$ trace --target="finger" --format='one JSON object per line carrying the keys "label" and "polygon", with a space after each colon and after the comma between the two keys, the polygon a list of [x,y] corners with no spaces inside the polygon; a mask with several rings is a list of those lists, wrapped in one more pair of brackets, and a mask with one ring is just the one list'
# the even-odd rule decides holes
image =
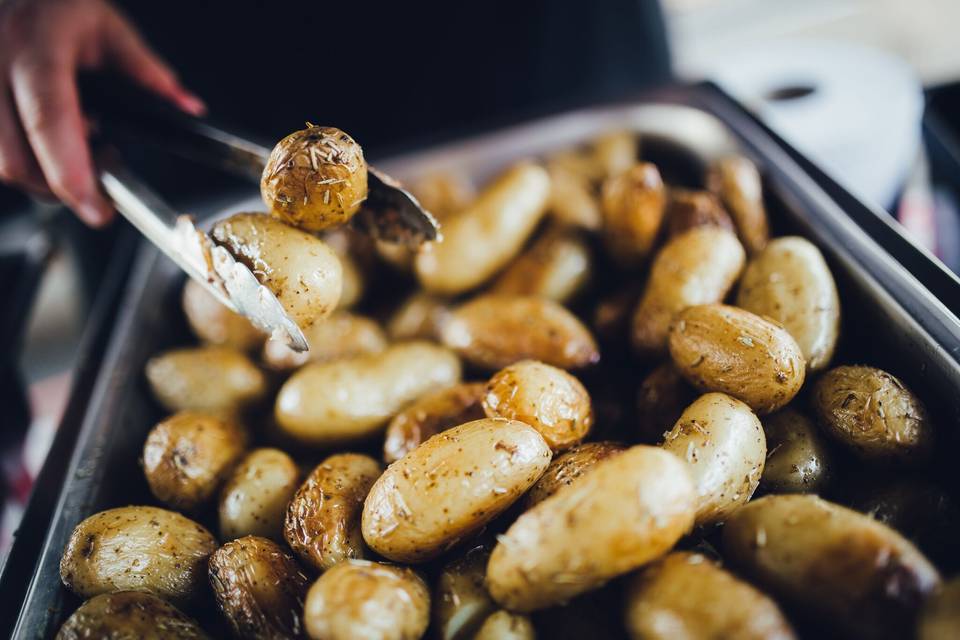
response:
{"label": "finger", "polygon": [[47,186],[42,173],[30,149],[17,117],[12,95],[6,85],[0,85],[0,180],[40,196],[50,196],[51,192]]}

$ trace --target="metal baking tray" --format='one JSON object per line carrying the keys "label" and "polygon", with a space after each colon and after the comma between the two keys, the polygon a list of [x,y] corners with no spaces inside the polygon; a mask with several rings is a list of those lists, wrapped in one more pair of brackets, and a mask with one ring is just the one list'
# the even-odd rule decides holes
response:
{"label": "metal baking tray", "polygon": [[[866,362],[892,371],[920,393],[945,430],[960,422],[960,320],[909,272],[854,223],[821,184],[798,164],[795,153],[711,85],[694,85],[645,93],[628,102],[576,110],[376,160],[380,167],[405,181],[437,169],[457,167],[482,181],[512,161],[580,143],[608,130],[627,128],[641,135],[642,155],[658,163],[670,181],[696,182],[705,162],[719,154],[736,150],[752,158],[761,167],[774,232],[805,235],[822,249],[838,282],[844,313],[842,350],[836,357],[837,362]],[[5,592],[6,605],[16,617],[14,637],[49,638],[80,601],[61,586],[58,568],[61,553],[72,529],[81,519],[101,509],[128,504],[154,503],[137,462],[147,431],[163,415],[151,397],[142,373],[146,360],[160,350],[191,341],[177,302],[183,276],[153,248],[143,243],[133,265],[109,341],[89,397],[72,454],[47,461],[66,469],[65,480],[47,518],[36,517],[19,537],[43,541],[34,563],[20,560],[13,565],[31,568],[22,576],[3,576],[3,585],[19,584],[23,595]],[[211,216],[262,206],[254,189],[235,197],[192,208],[195,214]]]}

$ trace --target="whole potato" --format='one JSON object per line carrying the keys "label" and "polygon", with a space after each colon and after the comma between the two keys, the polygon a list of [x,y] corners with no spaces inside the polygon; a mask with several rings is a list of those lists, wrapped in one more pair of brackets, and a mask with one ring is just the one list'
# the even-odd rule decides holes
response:
{"label": "whole potato", "polygon": [[744,249],[732,232],[716,227],[696,227],[670,240],[655,256],[644,292],[634,313],[632,323],[632,339],[634,347],[642,354],[649,357],[666,354],[670,324],[677,313],[690,306],[722,301],[741,273],[745,260]]}
{"label": "whole potato", "polygon": [[204,527],[177,513],[152,506],[129,506],[106,510],[88,517],[75,527],[64,551],[60,564],[60,575],[65,586],[78,595],[87,598],[104,593],[129,590],[149,592],[176,604],[190,604],[202,593],[207,559],[216,548],[216,540]]}
{"label": "whole potato", "polygon": [[552,228],[542,235],[532,246],[509,265],[491,285],[488,292],[503,295],[516,295],[537,296],[564,303],[574,297],[585,285],[591,274],[591,255],[589,247],[581,236],[569,229]]}
{"label": "whole potato", "polygon": [[746,403],[758,414],[766,414],[781,408],[797,395],[805,379],[805,361],[797,343],[783,327],[742,309],[719,304],[689,307],[677,315],[669,336],[670,355],[679,372],[693,385],[703,391],[716,391],[728,394]]}
{"label": "whole potato", "polygon": [[741,241],[751,255],[760,251],[765,247],[769,237],[769,227],[763,198],[761,178],[757,166],[744,156],[730,155],[717,160],[710,168],[707,178],[708,187],[720,197],[735,222]]}
{"label": "whole potato", "polygon": [[442,328],[442,341],[475,367],[495,371],[521,360],[529,359],[538,360],[563,369],[581,368],[599,361],[600,355],[596,344],[588,329],[569,311],[553,301],[534,297],[481,295],[454,310]]}
{"label": "whole potato", "polygon": [[603,237],[609,252],[618,261],[627,265],[636,264],[650,252],[656,239],[663,219],[666,197],[663,183],[656,166],[642,161],[624,172],[609,178],[603,183],[601,198],[603,221]]}
{"label": "whole potato", "polygon": [[579,380],[561,369],[533,360],[523,360],[500,370],[488,382],[482,400],[483,409],[488,418],[502,418],[521,421],[535,428],[554,452],[569,448],[585,438],[593,425],[593,413],[589,395]]}
{"label": "whole potato", "polygon": [[287,506],[299,484],[300,471],[291,457],[279,449],[261,448],[252,451],[244,457],[233,471],[222,490],[219,506],[219,523],[221,538],[227,541],[249,535],[264,537],[277,541],[282,541],[282,526]]}
{"label": "whole potato", "polygon": [[576,445],[553,459],[544,473],[528,492],[525,499],[525,508],[529,509],[557,492],[560,488],[568,485],[591,470],[600,462],[625,450],[625,446],[619,443],[611,442],[590,442]]}
{"label": "whole potato", "polygon": [[503,610],[499,610],[488,616],[472,640],[536,640],[535,628],[528,617]]}
{"label": "whole potato", "polygon": [[387,321],[386,327],[388,336],[393,340],[408,340],[419,339],[439,341],[441,334],[441,328],[451,310],[444,301],[424,292],[417,292],[405,300],[393,313]]}
{"label": "whole potato", "polygon": [[261,213],[238,213],[216,223],[210,232],[215,242],[223,247],[256,276],[257,280],[272,292],[292,320],[303,329],[333,312],[339,304],[342,293],[343,273],[341,263],[335,252],[317,237]]}
{"label": "whole potato", "polygon": [[861,457],[869,460],[920,463],[930,454],[934,437],[933,426],[921,401],[895,376],[877,368],[865,366],[839,366],[825,373],[814,383],[812,404],[819,422],[830,436]]}
{"label": "whole potato", "polygon": [[742,277],[737,297],[736,305],[758,315],[768,317],[782,324],[799,345],[807,364],[808,371],[816,371],[828,365],[838,340],[840,323],[840,305],[835,283],[822,254],[812,243],[801,237],[781,237],[773,240],[750,261]]}
{"label": "whole potato", "polygon": [[255,349],[266,340],[266,335],[254,326],[242,315],[229,309],[197,282],[191,278],[187,278],[182,293],[182,307],[191,330],[198,339],[207,344],[231,347],[243,351]]}
{"label": "whole potato", "polygon": [[344,311],[337,311],[327,318],[314,324],[303,332],[310,346],[309,351],[300,353],[290,349],[282,339],[271,339],[265,343],[262,356],[263,363],[272,370],[285,371],[295,369],[308,362],[328,362],[340,359],[380,353],[387,348],[387,338],[380,326],[374,319]]}
{"label": "whole potato", "polygon": [[384,443],[384,461],[389,464],[399,459],[436,434],[464,423],[484,418],[485,414],[481,402],[485,389],[485,383],[461,383],[456,385],[424,395],[396,415],[388,425]]}
{"label": "whole potato", "polygon": [[230,419],[189,411],[182,411],[158,423],[149,433],[143,448],[142,461],[146,479],[154,496],[166,505],[179,510],[196,510],[212,499],[239,458],[243,455],[246,445],[246,434],[242,427]]}
{"label": "whole potato", "polygon": [[460,380],[461,370],[457,356],[447,349],[425,342],[411,342],[392,345],[382,353],[325,363],[308,364],[294,373],[281,388],[276,399],[275,414],[278,424],[285,433],[304,443],[319,446],[339,445],[361,440],[377,433],[389,419],[406,405],[431,390],[452,385]]}
{"label": "whole potato", "polygon": [[918,640],[953,640],[960,637],[960,577],[956,577],[943,584],[942,588],[929,599],[921,611],[916,636]]}
{"label": "whole potato", "polygon": [[697,494],[696,524],[701,525],[721,522],[733,512],[749,501],[759,484],[767,452],[766,440],[760,421],[745,403],[721,393],[709,393],[700,397],[685,410],[672,430],[665,435],[663,447],[688,463]]}
{"label": "whole potato", "polygon": [[752,581],[767,588],[779,598],[805,610],[850,636],[869,638],[903,638],[911,634],[914,619],[923,601],[940,583],[938,572],[913,545],[893,530],[864,515],[809,495],[768,495],[744,506],[729,517],[723,530],[723,556]]}
{"label": "whole potato", "polygon": [[671,430],[685,409],[699,396],[680,374],[672,362],[666,362],[656,368],[642,381],[637,394],[637,410],[640,438],[643,443],[652,444],[660,442],[664,434]]}
{"label": "whole potato", "polygon": [[593,231],[599,229],[602,224],[602,216],[599,202],[592,179],[580,172],[579,160],[571,160],[570,154],[558,154],[547,159],[546,166],[550,180],[550,188],[549,211],[554,220],[560,224]]}
{"label": "whole potato", "polygon": [[491,550],[487,544],[470,548],[466,552],[445,564],[436,581],[432,611],[433,624],[438,640],[473,640],[482,623],[497,607],[487,591],[485,584],[486,567]]}
{"label": "whole potato", "polygon": [[361,560],[347,560],[326,571],[313,585],[308,592],[304,614],[307,633],[314,640],[353,640],[361,638],[376,638],[380,640],[417,640],[422,637],[429,623],[430,600],[429,591],[421,578],[412,569]]}
{"label": "whole potato", "polygon": [[640,445],[632,447],[595,465],[592,470],[520,516],[504,535],[499,537],[487,568],[487,586],[494,600],[511,611],[527,612],[561,603],[664,554],[693,526],[696,495],[686,464],[673,455],[657,448]]}
{"label": "whole potato", "polygon": [[172,412],[184,410],[206,411],[221,414],[233,414],[263,398],[268,390],[265,376],[245,354],[227,347],[198,347],[171,350],[153,357],[147,362],[145,373],[154,396],[163,407]]}
{"label": "whole potato", "polygon": [[768,454],[759,486],[765,491],[775,493],[818,493],[827,485],[832,474],[832,460],[824,440],[816,426],[806,415],[791,407],[787,407],[766,417],[762,421],[767,440]]}
{"label": "whole potato", "polygon": [[351,453],[342,453],[329,456],[314,469],[289,503],[284,524],[284,537],[290,547],[302,561],[321,572],[348,558],[361,558],[367,555],[361,531],[361,515],[364,501],[371,487],[382,472],[380,464],[369,456]]}
{"label": "whole potato", "polygon": [[487,281],[517,255],[545,213],[550,190],[550,179],[544,168],[528,163],[521,163],[508,170],[484,190],[469,207],[443,223],[443,240],[421,248],[414,261],[415,272],[423,288],[432,293],[455,295],[472,289]]}
{"label": "whole potato", "polygon": [[439,555],[481,528],[516,501],[543,473],[551,459],[550,449],[538,432],[524,423],[499,419],[485,419],[467,423],[437,434],[387,468],[371,489],[364,505],[362,520],[363,537],[372,550],[394,561],[411,563],[425,561]]}
{"label": "whole potato", "polygon": [[83,603],[64,623],[56,635],[55,640],[82,640],[95,638],[113,640],[207,640],[208,636],[196,622],[172,605],[152,594],[133,591],[123,591],[98,595]]}
{"label": "whole potato", "polygon": [[664,216],[664,223],[666,227],[666,237],[670,239],[690,229],[702,226],[710,226],[722,228],[734,232],[735,228],[732,220],[716,196],[706,191],[692,191],[684,189],[670,189]]}
{"label": "whole potato", "polygon": [[627,588],[625,621],[630,637],[639,640],[669,640],[675,638],[736,638],[742,640],[792,640],[796,636],[775,602],[748,584],[738,579],[701,554],[685,552],[674,552],[638,572],[631,580]]}
{"label": "whole potato", "polygon": [[225,544],[214,552],[209,558],[209,580],[221,612],[230,625],[234,638],[257,640],[264,638],[286,639],[304,637],[302,615],[308,579],[289,553],[273,541],[258,536],[246,536]]}
{"label": "whole potato", "polygon": [[264,168],[261,180],[261,195],[272,215],[285,222],[310,231],[316,231],[345,223],[356,213],[367,196],[368,183],[367,166],[360,146],[348,135],[337,128],[312,125],[308,123],[307,128],[286,136],[273,149]]}

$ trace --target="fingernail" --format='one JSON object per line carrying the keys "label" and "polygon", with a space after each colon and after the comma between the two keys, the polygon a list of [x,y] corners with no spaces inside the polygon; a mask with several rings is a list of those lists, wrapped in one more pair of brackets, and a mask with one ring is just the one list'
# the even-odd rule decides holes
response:
{"label": "fingernail", "polygon": [[111,217],[111,213],[105,210],[101,207],[91,202],[84,202],[77,205],[76,210],[77,215],[86,223],[93,227],[100,227],[107,223]]}
{"label": "fingernail", "polygon": [[180,101],[183,108],[193,115],[198,116],[204,115],[207,110],[206,104],[197,96],[191,93],[184,93]]}

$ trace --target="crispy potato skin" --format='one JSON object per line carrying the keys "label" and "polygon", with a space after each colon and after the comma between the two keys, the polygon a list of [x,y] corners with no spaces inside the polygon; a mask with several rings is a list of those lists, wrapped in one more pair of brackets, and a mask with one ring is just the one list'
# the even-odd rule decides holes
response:
{"label": "crispy potato skin", "polygon": [[358,560],[347,560],[335,566],[323,574],[309,590],[304,615],[307,632],[312,640],[354,640],[360,638],[376,638],[384,640],[417,640],[422,637],[429,623],[430,595],[425,583],[413,570],[381,563]]}
{"label": "crispy potato skin", "polygon": [[437,578],[432,605],[432,613],[433,625],[439,640],[475,640],[475,634],[486,618],[497,609],[485,586],[486,568],[491,550],[488,545],[479,545],[471,548],[445,565]]}
{"label": "crispy potato skin", "polygon": [[591,471],[526,512],[499,538],[487,568],[487,584],[492,597],[508,610],[524,613],[558,604],[631,570],[667,552],[693,526],[696,493],[686,465],[674,455],[656,448],[641,445],[630,448],[595,465]]}
{"label": "crispy potato skin", "polygon": [[362,520],[363,537],[372,550],[391,560],[410,563],[425,561],[437,556],[478,530],[517,500],[541,476],[551,460],[551,452],[543,438],[535,429],[521,422],[498,419],[485,419],[467,423],[433,436],[419,447],[388,467],[371,489],[364,505]]}
{"label": "crispy potato skin", "polygon": [[601,209],[603,216],[603,235],[608,250],[615,259],[627,265],[636,264],[650,252],[657,237],[663,218],[666,200],[665,189],[657,167],[650,163],[638,163],[626,171],[607,179],[603,184],[601,196]]}
{"label": "crispy potato skin", "polygon": [[449,313],[450,309],[446,302],[429,294],[418,292],[410,296],[392,313],[387,321],[386,328],[389,338],[396,341],[421,339],[439,341],[441,334],[441,328]]}
{"label": "crispy potato skin", "polygon": [[690,386],[672,363],[668,361],[660,365],[644,378],[638,390],[636,403],[639,422],[639,433],[641,441],[646,444],[652,444],[660,442],[664,434],[671,430],[683,412],[698,396],[697,392]]}
{"label": "crispy potato skin", "polygon": [[942,588],[928,600],[921,613],[917,629],[917,640],[952,640],[960,636],[960,578],[953,578],[943,584]]}
{"label": "crispy potato skin", "polygon": [[499,610],[487,617],[472,640],[535,640],[536,636],[535,630],[533,625],[528,617],[503,610]]}
{"label": "crispy potato skin", "polygon": [[823,374],[814,384],[812,404],[819,422],[829,435],[862,458],[878,461],[916,463],[923,461],[931,452],[934,437],[933,428],[923,404],[898,378],[880,369],[864,366],[839,366]]}
{"label": "crispy potato skin", "polygon": [[752,255],[762,250],[766,245],[769,238],[769,226],[762,193],[762,181],[757,167],[748,159],[742,156],[728,156],[718,160],[709,170],[707,178],[708,187],[720,197],[735,222],[739,236],[748,253]]}
{"label": "crispy potato skin", "polygon": [[722,301],[741,273],[745,260],[745,253],[735,235],[726,230],[714,227],[698,227],[673,238],[661,249],[654,259],[645,289],[633,316],[632,339],[634,347],[643,355],[649,357],[666,355],[670,324],[677,313],[690,306]]}
{"label": "crispy potato skin", "polygon": [[298,488],[300,475],[299,469],[291,457],[279,449],[263,448],[252,451],[241,460],[228,479],[222,490],[219,507],[219,524],[222,539],[228,541],[249,535],[264,537],[277,541],[283,541],[282,530],[284,517],[288,503]]}
{"label": "crispy potato skin", "polygon": [[153,357],[147,362],[145,373],[154,396],[163,407],[172,412],[184,410],[206,411],[221,414],[232,414],[263,398],[268,390],[265,376],[246,355],[228,347],[199,347],[170,350]]}
{"label": "crispy potato skin", "polygon": [[176,509],[189,511],[197,509],[212,499],[237,461],[244,454],[247,438],[244,429],[233,420],[196,412],[183,411],[160,422],[150,431],[144,444],[142,460],[146,479],[154,496],[166,505]]}
{"label": "crispy potato skin", "polygon": [[[355,442],[374,435],[403,407],[429,391],[455,384],[460,381],[461,367],[456,355],[449,350],[426,342],[410,342],[393,345],[382,353],[327,363],[309,364],[294,373],[281,388],[276,400],[275,415],[279,425],[285,433],[307,444],[318,446],[338,445]],[[338,389],[336,394],[329,393],[329,389]]]}
{"label": "crispy potato skin", "polygon": [[62,625],[56,636],[56,640],[82,640],[95,638],[105,640],[207,640],[208,636],[196,622],[162,599],[149,593],[130,591],[101,594],[92,598],[79,607]]}
{"label": "crispy potato skin", "polygon": [[576,445],[553,459],[542,476],[527,493],[524,504],[527,510],[538,504],[555,493],[561,488],[572,483],[578,478],[589,472],[598,463],[625,450],[625,446],[619,443],[611,442],[591,442]]}
{"label": "crispy potato skin", "polygon": [[748,584],[736,578],[703,555],[685,552],[674,552],[638,572],[630,581],[627,588],[625,621],[628,632],[634,640],[671,640],[675,638],[735,638],[745,640],[793,640],[796,636],[775,602]]}
{"label": "crispy potato skin", "polygon": [[815,615],[828,617],[832,623],[852,636],[866,638],[900,638],[909,636],[917,612],[924,599],[938,586],[940,579],[936,570],[914,546],[896,532],[864,515],[809,495],[770,495],[752,502],[733,513],[727,521],[722,536],[724,557],[754,583],[770,589],[771,593]]}
{"label": "crispy potato skin", "polygon": [[216,548],[215,538],[203,526],[177,513],[152,506],[130,506],[106,510],[90,516],[77,525],[70,537],[60,563],[61,578],[65,586],[76,594],[86,598],[109,592],[130,590],[149,592],[176,604],[188,604],[196,599],[203,590],[207,559]]}
{"label": "crispy potato skin", "polygon": [[694,191],[683,189],[669,189],[666,209],[664,215],[665,233],[667,240],[675,237],[693,228],[704,226],[720,227],[735,233],[734,223],[716,196],[708,191]]}
{"label": "crispy potato skin", "polygon": [[783,407],[795,397],[804,382],[806,368],[803,356],[797,343],[783,327],[742,309],[726,305],[712,304],[686,308],[676,316],[669,335],[670,354],[675,366],[688,382],[702,391],[716,391],[728,394],[744,402],[761,416]]}
{"label": "crispy potato skin", "polygon": [[597,345],[589,331],[573,314],[559,304],[542,298],[515,296],[481,295],[454,310],[442,329],[443,342],[476,367],[496,371],[521,360],[531,359],[540,361],[562,369],[576,369],[597,363],[600,356]]}
{"label": "crispy potato skin", "polygon": [[382,472],[380,464],[370,456],[349,453],[331,455],[314,469],[289,503],[284,524],[284,537],[290,547],[304,563],[323,571],[346,559],[366,557],[367,552],[361,532],[360,521],[364,501],[371,487]]}
{"label": "crispy potato skin", "polygon": [[584,239],[573,230],[554,227],[543,234],[532,246],[509,265],[492,284],[488,291],[495,294],[537,296],[549,299],[562,304],[574,297],[583,287],[591,276],[592,262],[590,250]]}
{"label": "crispy potato skin", "polygon": [[441,432],[464,423],[484,418],[485,414],[481,402],[485,392],[485,383],[461,383],[423,396],[396,415],[388,425],[384,443],[384,461],[388,464],[401,458],[431,437]]}
{"label": "crispy potato skin", "polygon": [[254,326],[243,316],[227,308],[192,278],[187,278],[183,288],[181,301],[184,313],[191,330],[198,339],[205,343],[213,345],[231,347],[241,351],[249,351],[255,349],[265,341],[266,335]]}
{"label": "crispy potato skin", "polygon": [[767,440],[768,455],[759,486],[768,493],[819,493],[828,483],[832,474],[832,457],[822,436],[816,426],[808,417],[791,405],[766,417],[762,421]]}
{"label": "crispy potato skin", "polygon": [[367,168],[361,147],[347,134],[336,128],[309,125],[306,129],[295,132],[282,139],[272,150],[261,177],[261,195],[271,214],[283,222],[311,231],[317,231],[345,223],[356,213],[367,196],[368,183]]}
{"label": "crispy potato skin", "polygon": [[246,536],[221,546],[209,559],[209,580],[221,612],[228,622],[235,638],[255,640],[263,638],[280,639],[305,637],[302,619],[304,600],[308,579],[289,553],[273,541],[258,536]]}
{"label": "crispy potato skin", "polygon": [[304,332],[310,347],[309,352],[299,353],[287,347],[284,341],[271,339],[265,343],[262,355],[263,363],[272,370],[287,371],[295,369],[309,362],[329,362],[340,359],[380,353],[387,349],[387,339],[383,330],[375,320],[345,311],[337,311],[327,318],[315,323]]}
{"label": "crispy potato skin", "polygon": [[840,319],[840,303],[833,277],[821,253],[811,242],[799,237],[782,237],[773,240],[750,261],[742,277],[737,296],[737,305],[758,315],[768,317],[782,324],[798,343],[807,363],[808,371],[820,370],[827,366],[832,358],[839,335]]}

